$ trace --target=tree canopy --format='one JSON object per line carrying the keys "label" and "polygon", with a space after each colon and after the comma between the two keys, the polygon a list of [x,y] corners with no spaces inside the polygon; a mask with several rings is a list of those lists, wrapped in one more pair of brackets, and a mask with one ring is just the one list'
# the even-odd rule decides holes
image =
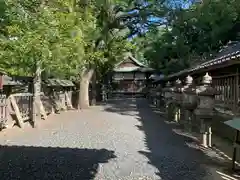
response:
{"label": "tree canopy", "polygon": [[[192,3],[188,8],[182,8],[185,6],[175,6],[175,8],[170,8],[166,17],[167,21],[165,26],[159,26],[149,30],[143,38],[145,43],[142,43],[144,48],[144,56],[152,66],[157,67],[167,74],[178,71],[199,62],[204,61],[214,56],[222,46],[226,45],[230,41],[238,41],[240,36],[240,3],[236,0],[204,0],[204,1]],[[186,1],[182,3],[186,5]]]}
{"label": "tree canopy", "polygon": [[[127,51],[132,51],[137,58],[167,73],[173,72],[191,65],[197,61],[206,59],[217,51],[230,40],[238,40],[240,27],[239,18],[240,10],[240,6],[237,0],[206,0],[202,1],[188,0],[177,1],[171,0],[158,1],[154,0],[58,0],[51,1],[29,0],[24,1],[12,0],[1,0],[1,37],[0,41],[1,45],[1,67],[14,74],[32,75],[35,61],[40,61],[45,73],[57,76],[76,77],[84,67],[97,66],[107,70]],[[127,40],[130,36],[133,40],[131,41]]]}
{"label": "tree canopy", "polygon": [[5,0],[2,7],[3,11],[1,25],[2,29],[0,42],[1,44],[1,67],[5,69],[12,74],[29,75],[33,75],[36,61],[40,61],[44,72],[52,75],[75,76],[85,67],[105,64],[109,64],[108,60],[115,61],[122,53],[133,48],[123,35],[120,20],[118,20],[116,7],[109,1],[102,1],[102,5],[99,1],[88,1],[84,3],[82,1],[62,0],[50,1],[27,1]]}
{"label": "tree canopy", "polygon": [[41,66],[42,74],[48,77],[52,76],[64,78],[71,78],[81,82],[84,78],[88,85],[91,78],[91,74],[95,73],[102,76],[111,69],[116,62],[121,60],[125,52],[132,51],[137,59],[144,62],[166,74],[176,72],[200,61],[204,61],[212,56],[224,45],[229,41],[234,41],[239,40],[240,24],[240,5],[238,0],[181,0],[179,1],[171,0],[54,0],[50,1],[42,0],[0,0],[0,46],[0,67],[12,74],[21,75],[35,75],[36,66]]}

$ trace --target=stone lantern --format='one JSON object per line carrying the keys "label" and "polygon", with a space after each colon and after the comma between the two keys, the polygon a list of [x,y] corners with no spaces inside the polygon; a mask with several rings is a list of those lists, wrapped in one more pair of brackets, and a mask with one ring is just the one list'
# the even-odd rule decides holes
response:
{"label": "stone lantern", "polygon": [[149,99],[152,105],[156,105],[156,89],[155,85],[150,89],[149,94]]}
{"label": "stone lantern", "polygon": [[163,89],[164,97],[165,101],[164,99],[165,103],[164,102],[165,106],[166,114],[168,120],[170,121],[172,120],[173,110],[173,106],[172,102],[173,98],[173,87],[172,89],[171,84],[169,81],[166,83],[166,87],[164,88]]}
{"label": "stone lantern", "polygon": [[204,147],[210,147],[212,146],[211,137],[212,133],[211,128],[211,123],[214,113],[214,103],[215,95],[217,95],[218,94],[216,90],[212,86],[212,78],[207,72],[206,74],[203,78],[202,83],[202,85],[197,88],[196,91],[197,94],[199,98],[199,102],[197,108],[195,109],[195,113],[198,119],[200,120],[201,124],[201,142]]}
{"label": "stone lantern", "polygon": [[166,83],[166,87],[163,89],[164,95],[164,96],[166,100],[167,101],[171,99],[173,95],[172,92],[171,83],[169,81]]}
{"label": "stone lantern", "polygon": [[174,112],[174,120],[177,122],[179,122],[181,114],[181,110],[182,98],[182,83],[178,78],[175,82],[175,86],[173,90],[173,96]]}
{"label": "stone lantern", "polygon": [[184,111],[184,120],[185,120],[184,124],[185,130],[191,132],[192,128],[193,112],[196,108],[198,104],[198,98],[196,94],[196,89],[193,85],[193,79],[192,77],[188,75],[186,78],[186,85],[182,88],[183,94],[182,107]]}
{"label": "stone lantern", "polygon": [[162,86],[159,84],[156,88],[156,106],[159,107],[161,106],[162,102]]}

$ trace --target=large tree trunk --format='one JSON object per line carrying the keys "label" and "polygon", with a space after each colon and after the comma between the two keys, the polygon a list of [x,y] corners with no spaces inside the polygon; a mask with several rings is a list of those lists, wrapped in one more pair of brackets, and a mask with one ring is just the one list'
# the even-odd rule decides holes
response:
{"label": "large tree trunk", "polygon": [[80,91],[79,94],[79,98],[78,109],[85,109],[89,108],[89,84],[94,72],[94,69],[87,69],[82,73],[79,85],[80,87],[79,86]]}

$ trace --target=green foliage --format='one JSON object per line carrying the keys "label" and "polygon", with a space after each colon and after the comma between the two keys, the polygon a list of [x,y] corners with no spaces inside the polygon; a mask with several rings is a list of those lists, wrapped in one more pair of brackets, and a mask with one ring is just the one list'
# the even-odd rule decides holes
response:
{"label": "green foliage", "polygon": [[[136,58],[162,70],[166,74],[178,71],[191,65],[197,63],[195,59],[207,59],[210,54],[218,51],[221,46],[226,44],[230,40],[238,40],[240,29],[240,6],[237,0],[206,0],[201,3],[195,3],[188,9],[181,8],[184,1],[178,2],[171,0],[163,1],[149,0],[145,1],[139,0],[56,0],[49,1],[29,0],[21,1],[17,0],[0,0],[1,11],[0,16],[1,20],[0,29],[0,67],[5,69],[12,74],[23,75],[34,75],[36,62],[40,62],[46,76],[50,76],[65,77],[79,79],[83,71],[92,68],[96,69],[98,74],[102,76],[113,67],[115,63],[121,60],[125,52],[130,51],[134,54]],[[131,41],[126,38],[133,35],[139,35]],[[158,17],[158,21],[153,19]],[[147,28],[148,32],[144,33]]]}
{"label": "green foliage", "polygon": [[1,24],[4,31],[1,35],[0,42],[1,47],[0,52],[0,67],[6,69],[10,74],[25,75],[34,75],[36,62],[40,62],[46,76],[71,77],[78,78],[83,70],[87,68],[105,69],[104,66],[108,67],[112,67],[115,62],[121,59],[122,54],[132,48],[120,32],[120,22],[115,13],[115,2],[106,0],[101,3],[98,1],[85,1],[88,3],[82,4],[83,1],[63,0],[57,0],[49,2],[28,0],[23,1],[11,0],[5,0],[4,12],[2,16],[5,22]]}
{"label": "green foliage", "polygon": [[145,37],[144,43],[144,55],[145,57],[153,67],[157,67],[166,74],[178,71],[201,61],[204,61],[209,58],[210,54],[214,54],[218,52],[219,49],[229,41],[239,40],[240,24],[240,6],[238,0],[204,0],[203,3],[195,3],[188,9],[177,8],[173,9],[169,9],[169,13],[166,17],[167,21],[166,26],[156,27],[150,30]]}
{"label": "green foliage", "polygon": [[[32,1],[24,1],[24,3],[20,3],[16,1],[7,0],[6,15],[8,22],[9,22],[5,27],[7,34],[8,35],[1,39],[1,63],[2,68],[7,69],[11,74],[26,75],[33,75],[35,71],[35,67],[36,61],[41,62],[42,67],[47,72],[52,72],[52,74],[59,74],[71,71],[74,66],[81,64],[80,57],[82,56],[84,44],[82,34],[81,23],[74,13],[62,11],[53,7],[50,7],[44,4],[37,5],[35,4],[31,4]],[[63,9],[67,7],[62,6]]]}

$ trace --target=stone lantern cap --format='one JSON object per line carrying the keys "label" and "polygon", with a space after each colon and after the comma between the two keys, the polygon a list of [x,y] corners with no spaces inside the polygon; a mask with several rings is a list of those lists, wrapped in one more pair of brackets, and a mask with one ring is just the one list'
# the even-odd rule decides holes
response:
{"label": "stone lantern cap", "polygon": [[179,79],[178,78],[175,82],[176,85],[180,85],[181,84],[181,80]]}
{"label": "stone lantern cap", "polygon": [[193,79],[189,74],[186,78],[186,85],[182,88],[182,92],[187,93],[193,93],[194,89],[193,91]]}
{"label": "stone lantern cap", "polygon": [[182,83],[180,79],[177,79],[175,82],[174,92],[180,92],[181,90],[181,83]]}
{"label": "stone lantern cap", "polygon": [[212,82],[212,77],[210,76],[209,75],[207,72],[203,78],[202,83],[205,84],[211,84]]}
{"label": "stone lantern cap", "polygon": [[212,83],[212,77],[208,75],[210,74],[206,73],[206,74],[203,78],[202,83],[202,85],[198,87],[196,91],[198,95],[203,96],[214,96],[219,94],[219,92],[213,87],[209,85]]}
{"label": "stone lantern cap", "polygon": [[192,84],[193,80],[193,79],[189,74],[186,78],[186,84]]}
{"label": "stone lantern cap", "polygon": [[171,85],[172,84],[168,81],[166,85],[166,87],[170,87]]}

